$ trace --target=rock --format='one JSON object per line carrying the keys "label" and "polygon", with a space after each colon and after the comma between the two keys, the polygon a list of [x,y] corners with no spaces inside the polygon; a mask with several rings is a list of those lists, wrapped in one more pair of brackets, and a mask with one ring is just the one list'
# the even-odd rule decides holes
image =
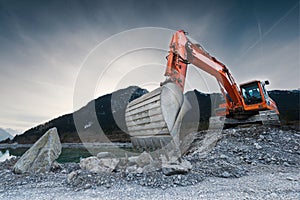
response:
{"label": "rock", "polygon": [[189,161],[181,159],[181,163],[180,161],[181,165],[182,166],[186,168],[186,169],[191,170],[193,166],[192,165]]}
{"label": "rock", "polygon": [[265,196],[265,199],[278,199],[278,195],[276,193],[272,192],[272,193]]}
{"label": "rock", "polygon": [[51,168],[50,168],[52,172],[56,172],[57,171],[62,170],[62,166],[56,161],[54,161],[51,166]]}
{"label": "rock", "polygon": [[114,171],[119,163],[120,159],[116,158],[102,158],[104,159],[100,159],[100,164],[105,167],[109,169],[110,172]]}
{"label": "rock", "polygon": [[225,171],[221,174],[221,177],[226,178],[230,178],[231,176],[231,174],[229,172]]}
{"label": "rock", "polygon": [[221,154],[220,157],[222,159],[228,159],[228,156],[227,156],[223,154]]}
{"label": "rock", "polygon": [[91,157],[85,158],[80,160],[80,165],[81,169],[86,170],[93,172],[102,172],[107,170],[102,166],[100,164],[100,159],[96,158],[98,157],[92,156]]}
{"label": "rock", "polygon": [[297,178],[293,177],[286,177],[287,180],[292,181],[297,181]]}
{"label": "rock", "polygon": [[161,168],[161,162],[158,160],[154,160],[151,156],[151,155],[145,152],[144,152],[139,156],[134,156],[128,157],[126,153],[125,158],[121,158],[120,157],[119,162],[116,167],[116,170],[124,170],[129,173],[147,173],[151,172],[156,171]]}
{"label": "rock", "polygon": [[13,171],[16,173],[40,173],[49,172],[51,168],[52,163],[58,158],[61,153],[61,146],[60,139],[58,135],[57,130],[56,128],[51,128],[29,149],[27,150],[14,166]]}
{"label": "rock", "polygon": [[133,166],[129,166],[126,168],[126,172],[129,173],[133,173],[137,171],[137,166],[135,165],[131,165]]}
{"label": "rock", "polygon": [[136,162],[138,166],[143,168],[145,166],[150,164],[153,160],[150,154],[144,151],[144,152],[139,155],[136,161]]}
{"label": "rock", "polygon": [[162,170],[163,174],[167,175],[167,176],[171,175],[180,174],[185,174],[189,172],[192,167],[191,163],[189,161],[183,160],[181,162],[173,163],[163,163],[162,166]]}
{"label": "rock", "polygon": [[259,135],[259,137],[262,141],[265,137],[263,135]]}
{"label": "rock", "polygon": [[84,189],[88,189],[92,187],[92,185],[91,184],[87,184],[82,188]]}
{"label": "rock", "polygon": [[145,173],[153,172],[157,170],[157,169],[154,165],[148,164],[150,165],[146,165],[143,169],[142,167],[142,172]]}
{"label": "rock", "polygon": [[139,174],[143,173],[143,168],[139,167],[136,169],[136,173],[141,173]]}
{"label": "rock", "polygon": [[67,178],[67,182],[70,183],[71,183],[74,178],[79,174],[79,171],[75,171],[71,172],[70,174],[68,174]]}
{"label": "rock", "polygon": [[167,165],[163,165],[162,170],[163,174],[167,175],[168,176],[178,174],[185,174],[190,170],[188,170],[180,165],[172,164],[165,164]]}
{"label": "rock", "polygon": [[116,157],[113,153],[109,152],[100,152],[97,154],[97,158],[101,159],[102,158],[116,158]]}
{"label": "rock", "polygon": [[262,145],[261,147],[258,143],[254,143],[255,148],[259,150],[262,149]]}
{"label": "rock", "polygon": [[91,157],[85,158],[80,161],[80,165],[81,169],[82,169],[97,173],[102,172],[111,172],[115,170],[120,160],[117,158],[105,158],[99,159],[98,157],[92,156]]}
{"label": "rock", "polygon": [[157,171],[160,169],[161,169],[162,164],[161,163],[161,162],[157,160],[154,160],[150,162],[150,164],[143,167],[143,173],[147,173]]}
{"label": "rock", "polygon": [[136,165],[137,163],[137,161],[139,157],[137,156],[130,156],[132,157],[128,157],[128,161],[127,165],[130,166]]}
{"label": "rock", "polygon": [[291,165],[287,162],[283,162],[283,165],[287,167],[289,167]]}
{"label": "rock", "polygon": [[127,165],[128,161],[128,157],[124,157],[126,158],[120,158],[119,161],[118,166],[117,164],[116,170],[122,171],[126,170]]}

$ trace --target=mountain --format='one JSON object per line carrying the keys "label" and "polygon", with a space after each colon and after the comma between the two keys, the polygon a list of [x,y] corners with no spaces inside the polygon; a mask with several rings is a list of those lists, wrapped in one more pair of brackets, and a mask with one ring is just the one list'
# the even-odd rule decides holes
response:
{"label": "mountain", "polygon": [[14,137],[17,135],[21,134],[22,131],[9,128],[7,128],[4,130]]}
{"label": "mountain", "polygon": [[14,138],[13,137],[10,133],[5,130],[1,128],[0,129],[0,141],[1,141],[5,140],[9,138],[10,139]]}
{"label": "mountain", "polygon": [[[82,138],[78,135],[76,127],[80,129],[80,133],[83,133],[89,142],[100,142],[104,140],[104,138],[99,137],[99,129],[96,125],[99,123],[106,136],[112,141],[118,141],[122,142],[129,141],[129,136],[119,128],[116,121],[120,124],[125,124],[125,110],[128,102],[139,97],[148,92],[147,90],[134,86],[130,86],[130,87],[116,91],[110,94],[107,94],[89,102],[88,104],[77,111],[59,117],[37,126],[26,131],[22,135],[18,135],[10,142],[25,143],[33,143],[39,139],[46,131],[52,127],[57,127],[60,138],[62,143],[80,143]],[[80,120],[75,124],[72,116],[80,116]],[[95,117],[90,117],[95,115]]]}
{"label": "mountain", "polygon": [[280,118],[283,123],[287,123],[295,121],[300,121],[300,111],[299,113],[300,105],[300,90],[274,90],[269,92],[268,92],[270,97],[276,102],[278,109],[280,113]]}
{"label": "mountain", "polygon": [[[78,143],[82,142],[82,138],[77,134],[77,129],[80,129],[80,133],[84,135],[85,142],[100,142],[106,140],[99,133],[99,127],[97,126],[98,122],[106,136],[110,141],[119,142],[125,142],[130,140],[129,136],[121,127],[125,127],[125,110],[128,103],[148,92],[148,91],[135,86],[131,86],[100,97],[91,101],[85,106],[73,113],[67,114],[54,119],[44,124],[42,124],[28,130],[23,135],[18,135],[11,141],[6,140],[6,142],[29,143],[33,143],[45,133],[50,127],[57,127],[61,142],[66,143]],[[194,121],[198,119],[197,113],[200,113],[200,129],[206,128],[208,124],[208,120],[214,110],[223,100],[222,95],[217,93],[211,94],[206,94],[195,90],[185,93],[186,97],[190,100],[191,104],[194,109],[190,110],[186,115],[186,119],[190,122]],[[284,123],[296,121],[299,121],[299,110],[300,106],[299,101],[300,90],[288,91],[276,90],[268,92],[271,98],[276,101],[280,114],[281,121]],[[75,117],[76,127],[75,125],[73,116]]]}

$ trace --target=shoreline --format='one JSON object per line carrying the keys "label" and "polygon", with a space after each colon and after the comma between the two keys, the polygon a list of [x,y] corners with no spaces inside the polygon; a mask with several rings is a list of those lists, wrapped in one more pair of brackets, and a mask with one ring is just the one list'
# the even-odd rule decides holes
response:
{"label": "shoreline", "polygon": [[[132,144],[128,142],[129,143],[114,142],[110,142],[112,143],[62,143],[62,148],[89,148],[108,147],[119,147],[128,148],[132,148]],[[10,148],[10,149],[23,148],[29,148],[34,145],[32,144],[21,144],[13,143],[11,144],[7,143],[4,143],[0,144],[0,150]]]}

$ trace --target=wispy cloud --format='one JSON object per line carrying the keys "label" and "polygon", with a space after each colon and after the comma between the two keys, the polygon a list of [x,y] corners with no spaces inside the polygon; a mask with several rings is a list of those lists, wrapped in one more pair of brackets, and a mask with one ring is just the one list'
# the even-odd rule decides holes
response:
{"label": "wispy cloud", "polygon": [[[290,89],[299,87],[299,37],[287,37],[283,40],[284,36],[293,31],[299,32],[299,19],[290,18],[298,10],[291,7],[283,13],[278,9],[263,15],[270,15],[270,18],[280,13],[281,17],[275,19],[267,29],[264,25],[263,20],[254,16],[250,11],[251,3],[244,7],[240,1],[212,1],[194,1],[184,2],[162,1],[123,1],[117,3],[109,1],[74,1],[70,2],[52,1],[47,2],[29,1],[0,1],[0,24],[2,28],[0,34],[0,98],[0,127],[8,127],[22,129],[26,129],[55,117],[73,111],[73,101],[74,89],[77,82],[81,64],[90,51],[97,45],[112,35],[133,28],[148,26],[163,27],[176,30],[184,29],[190,32],[190,36],[198,41],[213,55],[226,64],[234,74],[239,83],[254,78],[269,79],[271,83],[270,89]],[[163,76],[164,66],[160,66],[165,60],[163,52],[148,51],[147,54],[136,52],[115,61],[103,80],[87,80],[83,86],[92,90],[92,96],[83,96],[82,104],[95,97],[133,83],[151,88],[155,82],[159,83]],[[107,55],[113,55],[121,49],[125,50],[140,41],[145,40],[154,46],[158,43],[167,49],[170,38],[161,36],[156,38],[150,37],[140,38],[136,35],[132,35],[132,40],[120,41],[112,46],[108,46],[99,53],[103,56],[94,58],[96,65],[90,70],[91,74],[101,71],[106,65],[98,61]],[[213,78],[203,72],[191,67],[188,74],[187,88],[196,88],[203,91],[217,91],[218,87]],[[287,26],[291,28],[287,30],[279,30]],[[170,2],[174,5],[181,5],[170,8]],[[289,26],[297,23],[297,27]],[[276,8],[275,2],[271,8]],[[283,3],[277,5],[280,9]],[[127,73],[129,69],[134,71]]]}

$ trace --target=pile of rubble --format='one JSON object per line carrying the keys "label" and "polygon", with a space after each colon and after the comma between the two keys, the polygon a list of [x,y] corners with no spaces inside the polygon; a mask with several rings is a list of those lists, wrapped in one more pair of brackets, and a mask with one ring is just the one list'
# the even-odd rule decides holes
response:
{"label": "pile of rubble", "polygon": [[[197,133],[191,147],[186,155],[179,159],[171,162],[166,160],[163,156],[159,159],[155,159],[148,153],[144,152],[138,156],[119,158],[111,153],[103,152],[98,153],[98,155],[82,159],[79,163],[74,163],[58,164],[53,162],[50,168],[47,167],[48,171],[44,171],[40,174],[14,174],[12,169],[16,169],[16,158],[0,164],[0,174],[3,185],[0,189],[3,189],[32,182],[52,181],[57,184],[73,188],[77,190],[102,186],[109,188],[115,185],[121,185],[125,183],[131,183],[144,186],[163,189],[171,187],[193,185],[199,183],[207,177],[211,177],[234,178],[241,177],[253,172],[254,168],[258,169],[266,167],[279,167],[288,171],[300,167],[300,133],[294,130],[283,130],[279,128],[273,128],[261,126],[253,126],[249,127],[224,130],[216,135],[205,131]],[[208,145],[203,149],[203,143],[209,134],[211,134]],[[54,158],[58,156],[56,154],[50,158]]]}
{"label": "pile of rubble", "polygon": [[197,140],[194,144],[194,147],[190,150],[191,154],[186,157],[193,165],[193,170],[203,174],[206,176],[229,177],[240,177],[247,174],[252,166],[267,165],[275,165],[287,167],[300,167],[300,133],[292,130],[284,131],[278,128],[273,128],[261,126],[252,126],[247,128],[231,129],[223,130],[223,137],[214,148],[213,150],[203,157],[197,150]]}
{"label": "pile of rubble", "polygon": [[[103,185],[109,187],[114,184],[117,184],[123,181],[128,181],[137,184],[152,187],[159,187],[163,188],[189,185],[193,185],[201,181],[206,177],[212,176],[226,178],[236,178],[244,176],[251,171],[253,167],[271,166],[275,165],[285,167],[294,167],[296,168],[300,166],[300,133],[292,130],[284,131],[278,128],[273,128],[261,126],[250,126],[252,127],[231,129],[224,130],[214,141],[215,145],[203,152],[201,144],[206,132],[197,133],[197,139],[193,143],[189,153],[181,159],[181,163],[174,164],[176,170],[173,170],[172,166],[162,165],[153,161],[150,155],[144,152],[140,157],[127,158],[128,162],[124,166],[124,160],[120,159],[118,163],[123,163],[123,168],[114,161],[101,161],[103,152],[96,157],[89,158],[82,160],[80,164],[81,169],[70,174],[68,178],[68,182],[72,187],[83,188]],[[86,164],[96,163],[98,166],[98,162],[109,163],[114,163],[115,168],[108,171],[93,172],[91,165]],[[182,165],[184,170],[180,171]]]}
{"label": "pile of rubble", "polygon": [[202,176],[189,172],[193,167],[189,161],[182,159],[177,160],[173,162],[168,161],[163,157],[160,159],[153,159],[151,154],[144,152],[137,156],[121,158],[116,157],[111,153],[105,152],[101,152],[97,155],[80,160],[80,169],[70,173],[67,180],[70,185],[77,188],[87,188],[95,186],[101,186],[110,187],[115,184],[119,184],[125,181],[144,186],[166,188],[178,185],[183,186],[197,183],[203,179]]}
{"label": "pile of rubble", "polygon": [[113,154],[109,152],[101,152],[94,156],[85,158],[80,161],[80,165],[81,169],[90,171],[95,173],[108,172],[115,172],[138,173],[146,173],[153,172],[161,170],[166,175],[180,174],[184,174],[188,172],[193,166],[188,161],[181,159],[172,159],[175,161],[171,162],[167,160],[162,154],[160,159],[154,159],[149,153],[145,152],[142,153],[138,156],[134,156],[128,157],[127,155],[123,158],[118,158]]}

